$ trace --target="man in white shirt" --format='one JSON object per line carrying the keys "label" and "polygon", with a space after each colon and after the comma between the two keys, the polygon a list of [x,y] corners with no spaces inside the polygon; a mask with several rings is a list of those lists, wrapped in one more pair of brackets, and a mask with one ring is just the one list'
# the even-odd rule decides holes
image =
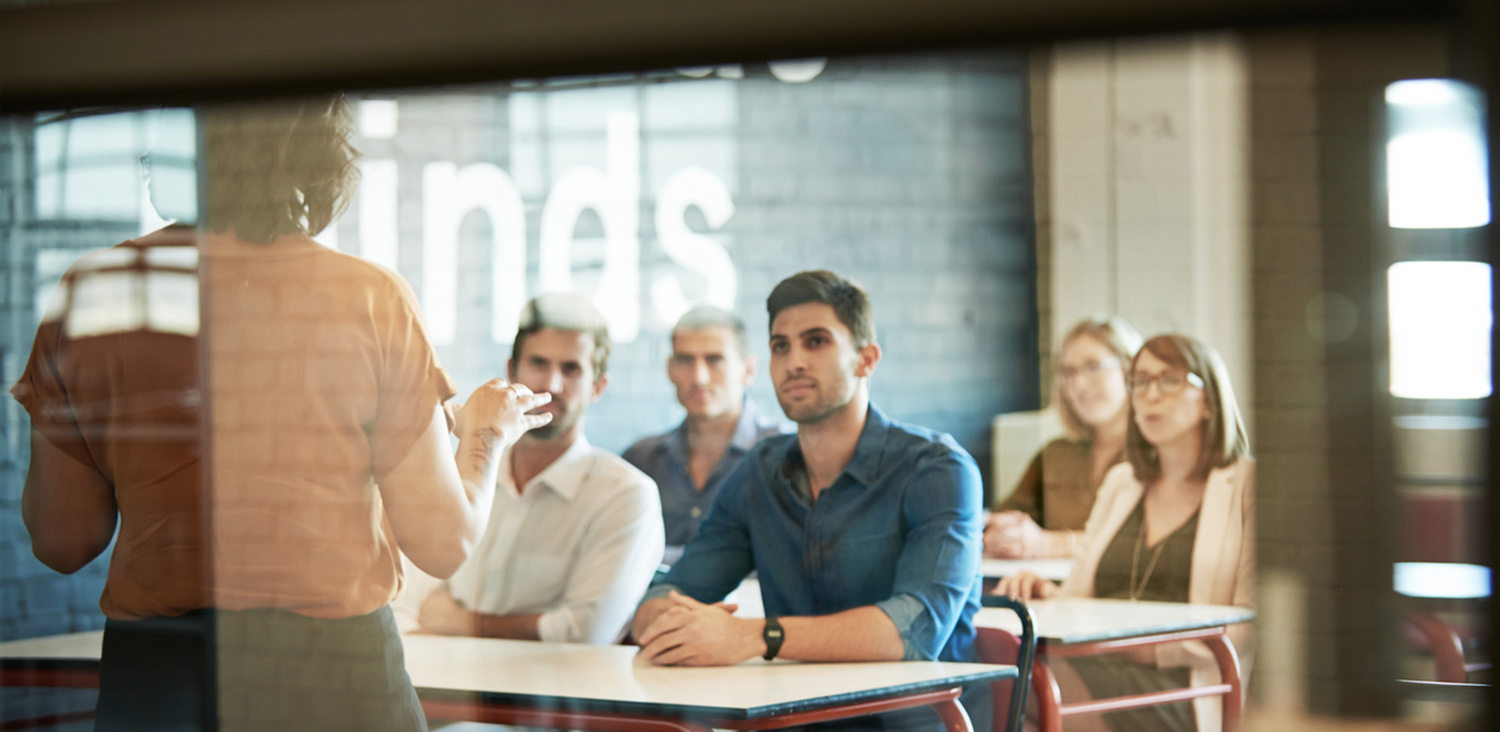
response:
{"label": "man in white shirt", "polygon": [[586,409],[604,393],[610,341],[603,317],[585,298],[571,294],[548,294],[530,301],[523,311],[507,372],[511,381],[551,395],[553,401],[537,410],[552,413],[552,422],[527,434],[503,456],[489,526],[471,556],[445,584],[413,574],[397,610],[406,614],[406,626],[440,634],[602,644],[617,642],[659,564],[663,553],[664,535],[658,492],[652,480],[614,454],[591,446],[583,435]]}

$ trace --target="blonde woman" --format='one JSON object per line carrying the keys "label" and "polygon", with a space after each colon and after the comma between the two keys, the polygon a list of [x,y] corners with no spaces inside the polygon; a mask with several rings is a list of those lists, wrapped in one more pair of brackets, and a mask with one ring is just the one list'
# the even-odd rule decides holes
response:
{"label": "blonde woman", "polygon": [[1127,420],[1126,368],[1143,340],[1136,330],[1121,318],[1100,316],[1079,322],[1063,337],[1053,383],[1053,400],[1068,436],[1053,441],[1040,450],[1011,494],[990,518],[983,536],[986,555],[1000,558],[1072,557],[1077,550],[1078,540],[1106,471],[1123,461]]}

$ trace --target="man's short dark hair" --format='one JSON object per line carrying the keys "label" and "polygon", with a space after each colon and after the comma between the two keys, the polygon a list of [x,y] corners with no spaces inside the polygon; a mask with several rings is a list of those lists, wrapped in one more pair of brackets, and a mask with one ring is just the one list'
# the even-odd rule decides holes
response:
{"label": "man's short dark hair", "polygon": [[520,314],[518,330],[514,339],[511,360],[519,367],[524,337],[544,329],[584,333],[590,335],[594,345],[592,357],[593,377],[596,382],[606,374],[611,343],[606,320],[587,297],[574,293],[549,293],[530,300]]}
{"label": "man's short dark hair", "polygon": [[731,332],[741,357],[749,355],[748,341],[744,322],[732,312],[712,305],[699,305],[690,310],[678,320],[671,332],[673,338],[681,332],[718,328],[725,328]]}
{"label": "man's short dark hair", "polygon": [[814,270],[801,272],[785,279],[777,285],[767,299],[767,309],[770,323],[773,324],[778,314],[787,308],[809,303],[820,303],[830,305],[839,319],[850,330],[856,348],[861,348],[876,341],[876,336],[872,306],[865,291],[856,283],[827,270]]}

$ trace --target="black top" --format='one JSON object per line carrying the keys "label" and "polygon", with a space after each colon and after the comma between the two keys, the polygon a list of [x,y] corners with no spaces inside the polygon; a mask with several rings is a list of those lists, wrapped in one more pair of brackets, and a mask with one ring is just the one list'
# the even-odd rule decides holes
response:
{"label": "black top", "polygon": [[[1095,576],[1095,597],[1111,599],[1130,599],[1188,603],[1191,562],[1199,516],[1198,510],[1180,527],[1155,547],[1144,542],[1144,525],[1143,498],[1113,538],[1101,557]],[[1134,574],[1135,592],[1132,598],[1132,574]]]}

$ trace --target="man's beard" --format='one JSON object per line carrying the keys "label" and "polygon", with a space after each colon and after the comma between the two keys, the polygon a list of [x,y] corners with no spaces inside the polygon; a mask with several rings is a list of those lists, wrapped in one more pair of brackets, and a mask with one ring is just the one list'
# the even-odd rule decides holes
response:
{"label": "man's beard", "polygon": [[784,414],[789,419],[798,424],[816,424],[826,419],[847,405],[851,399],[845,399],[841,402],[835,403],[826,403],[821,401],[805,402],[799,405],[789,405],[778,392],[777,397]]}
{"label": "man's beard", "polygon": [[576,416],[567,412],[550,412],[553,416],[553,420],[545,425],[533,429],[527,432],[527,436],[540,440],[548,440],[556,437],[576,423]]}

